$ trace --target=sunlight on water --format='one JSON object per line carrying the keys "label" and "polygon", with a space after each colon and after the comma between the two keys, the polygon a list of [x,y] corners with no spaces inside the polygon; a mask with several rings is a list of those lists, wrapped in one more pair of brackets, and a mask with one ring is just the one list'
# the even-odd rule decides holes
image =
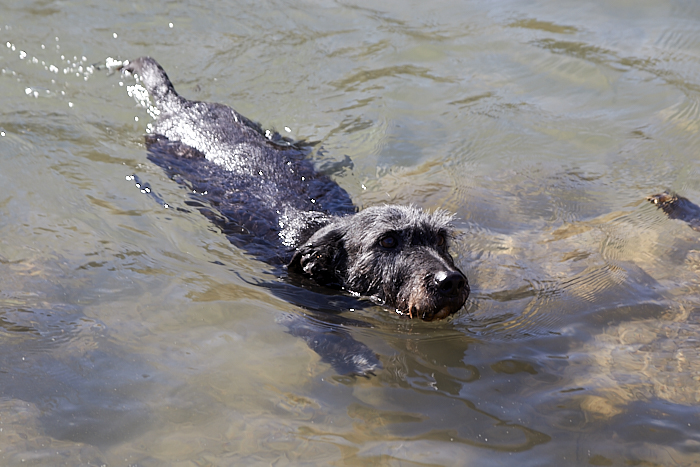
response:
{"label": "sunlight on water", "polygon": [[[700,449],[700,293],[698,232],[649,203],[645,197],[670,189],[700,204],[698,148],[700,7],[689,1],[536,2],[349,3],[218,4],[214,13],[193,3],[7,4],[0,20],[0,305],[0,464],[16,465],[696,465]],[[473,291],[462,311],[440,322],[411,321],[368,301],[284,280],[283,272],[245,253],[199,212],[215,213],[206,195],[149,161],[143,138],[159,115],[143,86],[119,70],[126,60],[152,55],[164,66],[180,94],[189,99],[224,103],[284,135],[312,143],[310,156],[321,171],[333,177],[361,208],[384,203],[410,204],[456,213],[452,253]],[[367,378],[338,375],[288,323],[299,322],[352,338],[377,356],[382,366]]]}

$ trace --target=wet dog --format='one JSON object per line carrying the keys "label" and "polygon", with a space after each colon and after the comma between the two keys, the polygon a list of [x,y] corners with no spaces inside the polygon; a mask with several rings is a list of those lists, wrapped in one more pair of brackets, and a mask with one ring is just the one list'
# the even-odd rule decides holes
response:
{"label": "wet dog", "polygon": [[204,193],[213,209],[202,209],[227,235],[232,242],[270,264],[286,265],[289,274],[302,276],[322,286],[341,289],[353,295],[370,299],[399,314],[429,320],[445,318],[463,306],[469,294],[467,278],[456,266],[448,251],[451,237],[451,216],[442,211],[429,213],[413,206],[386,205],[373,207],[357,212],[347,192],[327,176],[318,172],[308,158],[308,149],[260,126],[225,105],[188,100],[178,95],[164,70],[153,58],[141,57],[122,66],[123,72],[133,74],[155,102],[152,113],[157,118],[147,137],[148,149],[173,176],[183,178],[197,192]]}

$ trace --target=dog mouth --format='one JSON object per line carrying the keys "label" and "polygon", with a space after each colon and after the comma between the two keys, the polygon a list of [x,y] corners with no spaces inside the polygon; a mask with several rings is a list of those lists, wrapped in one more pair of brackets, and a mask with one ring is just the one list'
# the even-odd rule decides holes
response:
{"label": "dog mouth", "polygon": [[440,320],[445,318],[461,309],[466,302],[470,292],[469,286],[465,276],[459,271],[449,273],[441,272],[424,276],[424,280],[416,284],[406,284],[398,296],[395,308],[397,314],[411,319],[416,318],[426,321]]}
{"label": "dog mouth", "polygon": [[436,312],[431,315],[424,313],[419,317],[423,320],[426,321],[440,320],[446,318],[451,314],[457,311],[461,306],[457,308],[447,306],[440,309]]}
{"label": "dog mouth", "polygon": [[444,319],[461,309],[469,298],[470,288],[466,278],[459,270],[452,272],[420,275],[412,282],[406,282],[400,285],[398,292],[395,296],[389,291],[380,292],[367,297],[375,303],[407,319],[419,319],[425,321],[432,321]]}
{"label": "dog mouth", "polygon": [[410,319],[416,318],[425,321],[431,321],[440,320],[446,318],[460,309],[466,301],[467,296],[463,300],[459,300],[440,306],[431,307],[429,306],[423,306],[413,303],[409,303],[408,307],[404,310],[397,308],[394,311],[401,316]]}

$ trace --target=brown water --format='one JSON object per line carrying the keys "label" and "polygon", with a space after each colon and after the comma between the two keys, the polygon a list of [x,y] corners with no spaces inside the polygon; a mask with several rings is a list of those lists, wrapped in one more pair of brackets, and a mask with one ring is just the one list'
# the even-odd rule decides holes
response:
{"label": "brown water", "polygon": [[[700,235],[646,203],[645,196],[669,187],[700,203],[699,123],[700,103],[700,3],[693,1],[624,1],[270,2],[73,2],[0,0],[0,465],[461,465],[700,465]],[[185,97],[227,103],[249,117],[295,137],[322,142],[319,164],[352,159],[353,166],[334,175],[360,207],[391,201],[456,212],[455,262],[467,273],[473,292],[464,310],[440,323],[409,322],[370,305],[345,315],[373,324],[352,333],[378,353],[385,368],[371,379],[340,377],[300,340],[288,334],[280,321],[303,310],[256,283],[276,281],[269,267],[235,249],[197,210],[180,210],[192,196],[147,159],[142,136],[151,117],[126,94],[127,80],[90,65],[144,55],[156,57]],[[173,208],[167,210],[125,178],[133,173]],[[323,306],[343,311],[347,301],[327,295]]]}

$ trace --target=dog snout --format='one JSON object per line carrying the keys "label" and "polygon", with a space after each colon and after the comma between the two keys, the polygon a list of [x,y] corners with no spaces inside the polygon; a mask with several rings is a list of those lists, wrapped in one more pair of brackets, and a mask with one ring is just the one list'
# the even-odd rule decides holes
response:
{"label": "dog snout", "polygon": [[467,281],[465,276],[459,271],[440,271],[434,275],[434,280],[438,290],[443,296],[450,298],[460,296],[467,286]]}

